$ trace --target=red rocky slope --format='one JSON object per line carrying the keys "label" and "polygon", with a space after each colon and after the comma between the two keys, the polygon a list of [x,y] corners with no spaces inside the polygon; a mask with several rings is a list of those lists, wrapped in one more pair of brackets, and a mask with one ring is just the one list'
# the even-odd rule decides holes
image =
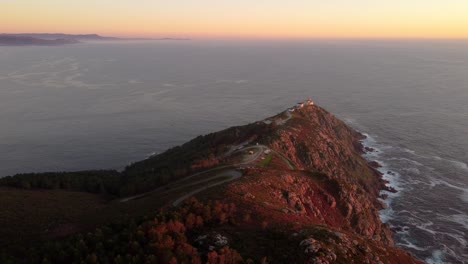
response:
{"label": "red rocky slope", "polygon": [[[362,157],[363,148],[360,142],[364,137],[331,114],[314,104],[298,108],[293,112],[284,112],[265,121],[254,123],[259,128],[247,135],[242,132],[243,127],[234,128],[240,137],[230,144],[245,142],[256,143],[272,148],[277,154],[267,167],[259,163],[244,170],[244,177],[228,185],[221,193],[217,190],[212,190],[210,194],[201,195],[206,199],[215,197],[228,202],[233,202],[238,206],[239,214],[248,216],[249,221],[238,226],[235,231],[222,231],[227,237],[231,236],[235,240],[249,240],[242,236],[251,229],[260,229],[283,233],[283,241],[278,243],[288,249],[288,254],[277,248],[272,253],[269,242],[265,242],[265,249],[262,253],[274,262],[349,263],[420,263],[402,250],[395,247],[389,227],[380,221],[378,211],[383,208],[378,198],[380,190],[385,188],[385,183],[378,172]],[[239,252],[249,255],[255,253],[241,250]],[[233,133],[232,129],[218,133],[228,132]],[[252,246],[257,251],[262,247]],[[291,169],[287,159],[295,169]]]}

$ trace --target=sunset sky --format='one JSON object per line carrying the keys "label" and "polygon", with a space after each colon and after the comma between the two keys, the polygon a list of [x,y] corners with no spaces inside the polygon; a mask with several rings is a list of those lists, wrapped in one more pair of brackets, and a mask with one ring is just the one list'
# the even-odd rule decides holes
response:
{"label": "sunset sky", "polygon": [[0,32],[5,33],[61,32],[68,33],[98,33],[102,35],[137,37],[165,37],[220,38],[229,37],[252,38],[468,38],[468,0],[245,0],[68,0],[0,0]]}

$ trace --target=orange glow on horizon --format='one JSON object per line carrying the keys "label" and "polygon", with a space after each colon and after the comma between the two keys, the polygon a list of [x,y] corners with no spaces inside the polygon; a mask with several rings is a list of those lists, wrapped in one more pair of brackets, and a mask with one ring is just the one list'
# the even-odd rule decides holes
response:
{"label": "orange glow on horizon", "polygon": [[299,0],[292,4],[288,1],[272,0],[268,2],[253,3],[243,0],[232,3],[225,0],[208,0],[203,3],[193,0],[185,0],[180,3],[157,3],[160,1],[140,0],[137,4],[129,0],[112,1],[108,0],[60,1],[48,0],[37,1],[29,0],[0,0],[0,33],[59,33],[82,34],[96,33],[102,35],[126,37],[177,37],[202,38],[383,38],[468,38],[468,1],[462,0],[411,0],[392,0],[373,1],[369,0],[356,0],[352,3],[346,0],[330,0],[325,3],[312,0]]}

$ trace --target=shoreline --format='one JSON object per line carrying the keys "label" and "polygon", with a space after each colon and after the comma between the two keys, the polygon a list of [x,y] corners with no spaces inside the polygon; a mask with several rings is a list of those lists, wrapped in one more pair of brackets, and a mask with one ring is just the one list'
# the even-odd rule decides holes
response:
{"label": "shoreline", "polygon": [[[424,173],[420,167],[428,167],[427,163],[403,155],[403,153],[437,161],[439,158],[420,154],[416,154],[414,151],[404,147],[398,147],[378,142],[375,137],[356,129],[366,138],[360,140],[363,158],[367,161],[370,167],[380,176],[384,186],[380,191],[379,200],[385,207],[378,211],[381,222],[387,225],[393,235],[395,246],[410,253],[422,261],[433,264],[452,263],[456,263],[462,258],[456,250],[460,250],[466,242],[463,238],[458,236],[456,231],[450,232],[440,230],[430,218],[424,223],[429,222],[429,227],[421,227],[417,225],[418,221],[422,221],[418,212],[426,207],[418,207],[414,208],[410,207],[412,199],[410,194],[406,191],[413,189],[413,181],[421,181],[417,179],[412,179],[412,174],[406,174],[406,170],[416,169],[417,174]],[[430,188],[433,188],[439,184],[462,191],[466,190],[460,187],[447,184],[441,179],[426,184],[432,184]],[[443,234],[449,237],[442,241],[433,244],[428,245],[425,240],[425,236],[434,242],[438,241],[437,236]],[[463,170],[463,166],[448,159],[443,159],[443,161],[451,163],[455,168]],[[466,220],[455,220],[439,219],[438,221],[448,221],[452,223],[464,224]],[[395,163],[394,161],[406,160],[407,164]],[[456,246],[454,250],[446,249],[450,245]],[[463,213],[462,211],[458,211],[460,218]],[[446,239],[452,239],[458,242],[451,242]],[[399,152],[404,156],[399,158]],[[399,202],[395,203],[397,197]],[[414,215],[410,213],[415,210]],[[433,217],[438,217],[437,213]],[[434,170],[430,166],[429,169]],[[420,187],[425,188],[425,185]]]}
{"label": "shoreline", "polygon": [[401,175],[398,173],[391,170],[385,162],[379,159],[379,156],[383,151],[377,147],[375,139],[368,134],[358,131],[364,138],[360,142],[362,146],[362,156],[367,161],[370,168],[377,174],[381,181],[382,185],[379,190],[378,200],[382,203],[382,209],[379,210],[379,215],[382,223],[387,224],[392,218],[393,211],[391,206],[394,198],[399,197],[403,188],[399,184],[398,180]]}

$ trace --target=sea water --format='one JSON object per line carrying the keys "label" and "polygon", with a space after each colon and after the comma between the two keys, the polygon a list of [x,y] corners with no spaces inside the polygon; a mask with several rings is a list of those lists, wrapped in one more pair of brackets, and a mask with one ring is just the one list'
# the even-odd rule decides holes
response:
{"label": "sea water", "polygon": [[88,43],[56,47],[0,47],[0,176],[31,172],[95,169],[122,169],[125,165],[184,142],[199,135],[263,119],[309,97],[369,137],[363,143],[374,148],[366,157],[380,162],[384,176],[398,192],[384,201],[390,206],[381,212],[382,220],[390,225],[395,232],[396,244],[428,263],[465,263],[468,258],[468,41],[353,40],[277,41],[191,41],[116,42]]}

